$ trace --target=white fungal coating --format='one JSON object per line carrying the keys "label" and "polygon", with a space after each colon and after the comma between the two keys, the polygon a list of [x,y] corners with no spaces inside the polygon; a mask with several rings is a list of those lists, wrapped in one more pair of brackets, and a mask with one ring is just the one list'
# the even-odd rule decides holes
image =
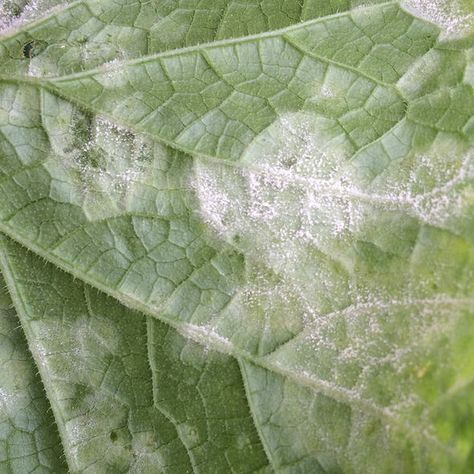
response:
{"label": "white fungal coating", "polygon": [[408,156],[394,169],[389,168],[379,177],[367,185],[358,177],[352,164],[349,149],[343,145],[335,145],[333,140],[315,132],[315,123],[307,116],[296,114],[281,119],[258,138],[239,162],[234,164],[199,161],[193,183],[199,198],[203,218],[221,237],[230,242],[238,235],[241,247],[245,247],[251,255],[279,273],[292,274],[291,265],[300,265],[302,254],[309,254],[309,247],[325,252],[336,245],[350,242],[362,231],[371,213],[385,210],[401,212],[427,224],[448,225],[449,220],[459,212],[463,205],[460,189],[466,184],[468,172],[472,167],[472,156],[467,154],[463,161],[446,159],[448,150],[437,144],[437,151]]}
{"label": "white fungal coating", "polygon": [[458,36],[474,28],[474,13],[467,8],[468,2],[463,6],[460,0],[403,0],[401,4],[404,8],[415,15],[425,19],[441,27],[443,32],[443,36]]}
{"label": "white fungal coating", "polygon": [[[199,199],[201,215],[220,238],[237,247],[251,261],[261,265],[237,298],[240,312],[258,313],[265,322],[261,338],[270,327],[275,335],[284,325],[284,320],[293,322],[288,332],[299,333],[272,355],[272,361],[294,356],[293,368],[298,372],[325,373],[330,360],[333,367],[329,378],[335,383],[344,382],[348,370],[365,367],[358,377],[357,393],[370,392],[370,380],[382,366],[399,373],[416,370],[406,364],[416,358],[415,336],[422,334],[428,340],[440,337],[456,319],[449,320],[452,306],[471,304],[441,295],[435,298],[422,296],[426,285],[424,281],[410,282],[397,293],[393,284],[380,281],[368,283],[354,268],[354,249],[370,235],[382,239],[385,229],[380,228],[381,219],[401,215],[405,221],[448,228],[455,223],[468,203],[464,194],[469,188],[473,156],[466,154],[463,161],[446,159],[448,151],[437,145],[423,154],[409,154],[368,184],[355,172],[350,151],[344,145],[335,145],[334,138],[315,132],[315,124],[304,114],[287,115],[270,127],[250,146],[242,160],[234,164],[197,160],[191,182]],[[399,344],[395,343],[386,352],[387,324],[390,319],[406,326],[408,335]],[[402,399],[392,410],[405,409],[403,404],[416,406],[415,401]],[[342,349],[338,342],[342,326],[347,340]],[[317,352],[316,362],[311,354]]]}

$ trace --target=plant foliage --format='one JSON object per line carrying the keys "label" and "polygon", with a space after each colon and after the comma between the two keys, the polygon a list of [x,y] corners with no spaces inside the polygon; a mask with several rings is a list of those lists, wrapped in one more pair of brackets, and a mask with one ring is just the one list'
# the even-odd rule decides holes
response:
{"label": "plant foliage", "polygon": [[58,5],[9,0],[0,7],[0,266],[6,286],[0,293],[0,471],[7,473],[74,472],[191,473],[474,474],[474,118],[473,8],[471,2],[319,0],[80,0]]}

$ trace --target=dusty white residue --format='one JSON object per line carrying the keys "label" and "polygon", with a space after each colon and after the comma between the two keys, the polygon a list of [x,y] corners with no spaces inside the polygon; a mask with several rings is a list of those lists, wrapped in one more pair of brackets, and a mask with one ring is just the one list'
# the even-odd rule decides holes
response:
{"label": "dusty white residue", "polygon": [[[206,221],[221,234],[229,239],[237,235],[243,238],[250,238],[258,247],[258,252],[271,241],[271,248],[266,249],[266,256],[280,244],[288,244],[296,240],[299,247],[319,237],[313,230],[315,223],[326,226],[327,235],[343,237],[344,233],[357,225],[357,213],[350,199],[346,199],[345,194],[348,188],[338,174],[347,156],[342,146],[335,146],[330,152],[304,121],[297,123],[285,118],[261,142],[257,143],[236,166],[221,165],[214,163],[198,163],[195,186],[200,200],[202,213]],[[276,138],[277,150],[274,144],[266,145]]]}
{"label": "dusty white residue", "polygon": [[245,156],[236,164],[219,163],[202,161],[196,164],[196,172],[191,181],[199,199],[202,217],[220,237],[236,246],[253,259],[293,282],[307,295],[317,282],[331,296],[341,293],[333,261],[339,249],[364,236],[366,223],[371,222],[374,212],[393,211],[401,212],[426,224],[444,226],[461,215],[465,204],[462,189],[468,184],[473,162],[473,154],[467,154],[460,160],[459,151],[435,145],[423,155],[409,155],[402,161],[398,161],[369,185],[360,181],[350,164],[350,152],[339,137],[326,137],[317,129],[320,123],[302,115],[294,114],[285,117],[271,127],[250,146]]}
{"label": "dusty white residue", "polygon": [[446,334],[450,334],[474,303],[472,298],[454,298],[448,295],[439,295],[430,299],[420,299],[408,298],[403,300],[381,301],[374,300],[363,304],[353,305],[341,311],[319,316],[317,321],[308,325],[301,334],[265,359],[266,366],[279,368],[291,378],[313,386],[318,391],[354,407],[367,408],[369,412],[388,419],[390,427],[400,427],[405,419],[412,417],[417,420],[417,432],[424,430],[424,436],[437,443],[431,420],[431,402],[418,393],[417,386],[426,377],[443,371],[443,364],[450,368],[449,351],[440,357],[440,353],[445,351]]}
{"label": "dusty white residue", "polygon": [[[453,315],[459,310],[467,309],[474,303],[474,299],[453,298],[448,295],[438,295],[432,298],[419,299],[413,298],[386,301],[373,298],[359,304],[351,305],[343,310],[318,315],[315,320],[307,324],[305,329],[294,343],[296,350],[300,351],[309,346],[319,350],[325,349],[338,352],[334,359],[334,367],[337,368],[337,364],[353,361],[367,370],[371,370],[375,367],[388,364],[397,372],[402,372],[405,368],[405,357],[409,361],[414,347],[423,345],[423,341],[433,341],[438,337],[442,337],[457,320]],[[343,326],[348,338],[348,345],[342,348],[336,344],[337,330]],[[397,344],[396,337],[389,331],[396,331],[398,325],[409,329],[404,337]],[[387,318],[396,322],[387,327]],[[386,340],[390,341],[390,345],[386,345]],[[417,339],[410,340],[411,336]]]}
{"label": "dusty white residue", "polygon": [[321,87],[320,92],[321,96],[326,98],[333,97],[336,95],[333,90],[329,85],[325,84]]}
{"label": "dusty white residue", "polygon": [[26,1],[24,6],[18,14],[18,7],[12,2],[7,0],[0,3],[0,34],[7,34],[14,30],[18,29],[29,22],[37,19],[41,16],[45,16],[48,14],[61,7],[61,3],[53,0],[32,0]]}
{"label": "dusty white residue", "polygon": [[[107,158],[102,166],[95,166],[87,162],[83,163],[80,159],[76,158],[73,165],[77,166],[83,175],[94,180],[97,185],[105,190],[121,190],[125,188],[139,175],[141,167],[140,158],[147,143],[136,135],[125,129],[116,125],[104,118],[97,117],[94,122],[93,130],[91,140],[85,144],[82,150],[85,154],[92,153],[94,150],[106,152]],[[122,156],[120,152],[124,149],[124,146],[130,154],[129,156]]]}
{"label": "dusty white residue", "polygon": [[[52,186],[52,197],[60,201],[73,202],[82,206],[89,218],[93,220],[115,215],[124,211],[131,189],[145,171],[147,164],[151,161],[153,154],[150,140],[133,133],[99,116],[93,117],[88,126],[85,117],[78,121],[75,117],[80,116],[80,112],[72,110],[63,117],[45,117],[45,127],[50,133],[51,143],[56,154],[47,164],[47,168],[54,180]],[[72,107],[70,104],[63,107]]]}
{"label": "dusty white residue", "polygon": [[177,330],[185,337],[203,346],[205,350],[216,350],[227,353],[233,353],[233,345],[228,339],[218,334],[214,328],[208,325],[198,325],[182,323]]}
{"label": "dusty white residue", "polygon": [[122,204],[130,187],[138,178],[144,169],[144,156],[148,151],[148,144],[146,140],[114,124],[103,118],[95,117],[90,139],[76,155],[72,154],[68,163],[72,172],[77,171],[81,184],[81,191],[85,200],[84,208],[91,218],[102,218],[122,210],[126,204]]}
{"label": "dusty white residue", "polygon": [[[249,147],[246,154],[238,163],[224,164],[207,159],[197,162],[192,184],[199,199],[201,215],[219,237],[240,250],[252,262],[259,262],[261,274],[251,274],[241,291],[240,310],[248,312],[263,321],[258,329],[263,339],[269,330],[277,337],[279,325],[278,312],[294,324],[293,334],[297,334],[269,356],[272,364],[282,362],[294,377],[316,377],[318,383],[346,391],[385,411],[383,403],[371,400],[378,374],[386,373],[390,380],[403,379],[415,384],[430,370],[426,362],[432,359],[431,351],[463,314],[458,305],[466,307],[465,302],[446,295],[434,295],[424,281],[411,280],[407,271],[407,281],[383,282],[385,275],[380,273],[381,282],[364,280],[367,276],[352,269],[350,259],[358,242],[376,246],[377,237],[386,230],[377,228],[378,220],[392,215],[443,228],[456,227],[472,199],[473,155],[445,140],[439,140],[421,153],[409,152],[403,157],[395,159],[369,183],[356,172],[360,162],[352,163],[351,152],[340,137],[322,133],[321,122],[300,114],[286,116],[268,129]],[[404,396],[395,386],[386,388],[394,397],[388,404],[391,414],[405,413],[426,403],[409,394]]]}
{"label": "dusty white residue", "polygon": [[427,224],[443,227],[451,220],[461,217],[465,204],[463,191],[473,180],[474,153],[469,151],[460,157],[454,146],[450,151],[449,147],[437,149],[436,144],[430,154],[417,154],[415,162],[407,172],[396,178],[388,178],[384,186],[390,194],[396,195],[399,202],[406,202],[406,213]]}
{"label": "dusty white residue", "polygon": [[22,8],[14,3],[13,2],[3,1],[0,4],[0,33],[8,33],[9,30],[22,26],[29,18],[33,18],[38,12],[38,0],[33,0],[29,2]]}
{"label": "dusty white residue", "polygon": [[359,202],[346,194],[348,186],[339,176],[349,153],[343,144],[326,140],[316,131],[317,125],[295,114],[284,118],[252,145],[240,162],[235,165],[220,164],[215,162],[201,162],[196,165],[196,173],[191,182],[197,193],[203,218],[221,237],[240,249],[264,268],[260,279],[253,274],[252,283],[244,292],[250,306],[253,299],[264,305],[270,300],[267,296],[269,284],[264,281],[269,269],[282,278],[282,289],[274,298],[272,304],[278,307],[286,304],[289,308],[299,306],[299,318],[310,319],[313,311],[324,308],[327,298],[331,298],[335,304],[339,304],[345,277],[338,273],[337,264],[323,255],[333,242],[343,242],[358,228],[361,215]]}
{"label": "dusty white residue", "polygon": [[474,27],[474,13],[468,10],[468,1],[465,8],[459,0],[405,0],[400,3],[406,10],[437,25],[442,28],[443,36],[459,36],[466,32],[471,31]]}
{"label": "dusty white residue", "polygon": [[[121,62],[127,58],[127,55],[121,50],[117,50],[115,59],[106,62],[100,65],[100,69],[102,73],[97,79],[104,88],[118,88],[126,85],[128,81],[127,69]],[[97,57],[103,57],[96,54],[88,61],[91,62],[95,57],[97,63]]]}
{"label": "dusty white residue", "polygon": [[35,77],[41,77],[43,76],[42,72],[43,72],[41,68],[37,66],[34,60],[31,60],[28,66],[28,76]]}
{"label": "dusty white residue", "polygon": [[18,410],[19,406],[18,402],[22,398],[21,393],[15,394],[0,387],[0,419],[3,412],[8,415],[12,415]]}

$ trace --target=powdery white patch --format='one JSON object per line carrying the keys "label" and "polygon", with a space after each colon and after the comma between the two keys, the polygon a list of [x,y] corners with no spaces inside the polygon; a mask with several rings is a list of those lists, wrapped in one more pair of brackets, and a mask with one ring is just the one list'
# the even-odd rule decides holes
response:
{"label": "powdery white patch", "polygon": [[463,211],[468,204],[464,192],[465,187],[472,186],[473,180],[472,170],[474,165],[474,154],[469,152],[462,154],[457,150],[451,149],[447,146],[443,147],[435,145],[428,153],[416,155],[415,159],[411,166],[402,174],[394,177],[390,177],[385,181],[384,186],[386,193],[394,197],[393,202],[395,206],[399,205],[401,209],[426,224],[444,227],[462,217]]}
{"label": "powdery white patch", "polygon": [[293,281],[283,275],[272,277],[265,268],[254,268],[247,284],[243,287],[238,296],[238,304],[237,309],[240,320],[251,336],[245,338],[255,345],[258,354],[265,354],[274,350],[280,345],[291,339],[302,330],[307,320],[314,320],[314,310],[301,288]]}
{"label": "powdery white patch", "polygon": [[[369,297],[365,302],[351,305],[342,310],[320,315],[312,322],[306,325],[305,331],[300,336],[302,343],[297,350],[302,351],[307,344],[319,350],[323,347],[327,349],[335,350],[339,353],[334,358],[334,367],[340,362],[354,361],[367,368],[389,363],[399,373],[406,365],[405,357],[410,355],[414,347],[421,346],[423,340],[428,341],[427,347],[434,338],[443,336],[455,323],[452,308],[467,307],[472,304],[472,300],[440,295],[430,298],[418,299],[414,297],[410,298],[386,300]],[[394,330],[401,325],[408,331],[401,344],[386,345],[386,340],[394,341],[394,337],[388,331]],[[334,343],[337,327],[343,323],[348,337],[346,347]],[[386,326],[386,316],[398,322]]]}
{"label": "powdery white patch", "polygon": [[[125,196],[130,187],[143,170],[143,161],[141,157],[147,147],[145,140],[123,128],[119,127],[105,119],[100,117],[95,119],[91,140],[84,145],[81,155],[72,159],[70,163],[71,167],[79,172],[83,186],[82,191],[87,202],[85,207],[91,216],[95,215],[104,217],[114,208],[114,212],[118,211]],[[98,162],[93,162],[94,156],[98,156]]]}
{"label": "powdery white patch", "polygon": [[373,209],[402,211],[428,224],[442,224],[461,212],[464,206],[459,189],[469,181],[469,174],[472,169],[472,155],[461,156],[459,150],[449,149],[449,143],[442,148],[437,142],[426,154],[410,154],[373,184],[362,185],[347,165],[349,154],[341,147],[318,139],[307,123],[286,118],[274,129],[248,152],[245,158],[237,164],[201,163],[197,165],[197,178],[194,183],[200,202],[203,218],[224,238],[230,242],[236,236],[253,247],[258,258],[266,261],[275,260],[272,255],[283,261],[294,253],[287,249],[297,250],[309,244],[324,251],[329,243],[349,241],[359,232],[367,214]]}
{"label": "powdery white patch", "polygon": [[[330,372],[329,381],[336,384],[347,382],[347,373],[363,365],[357,392],[370,391],[371,381],[381,369],[392,371],[395,377],[410,374],[423,374],[424,366],[413,366],[413,361],[429,360],[417,351],[417,344],[421,346],[420,334],[429,341],[441,336],[449,330],[451,307],[458,303],[442,297],[426,300],[415,299],[422,289],[423,282],[407,282],[406,292],[396,297],[383,283],[365,288],[363,279],[347,279],[348,270],[343,255],[349,255],[355,242],[366,239],[366,229],[372,232],[380,211],[381,216],[406,214],[431,225],[448,226],[463,214],[466,204],[462,191],[472,180],[474,166],[471,154],[453,148],[447,140],[437,142],[423,154],[409,153],[370,184],[362,184],[349,161],[350,154],[336,137],[322,135],[308,117],[291,115],[283,118],[257,139],[239,163],[231,164],[210,161],[197,163],[193,181],[203,218],[221,238],[235,246],[253,261],[261,264],[262,274],[251,276],[241,295],[242,310],[262,318],[264,323],[258,328],[263,338],[278,320],[275,314],[286,308],[286,319],[293,324],[291,331],[296,334],[300,323],[303,332],[287,344],[289,356],[301,357],[295,369],[316,374]],[[416,405],[414,399],[395,398],[390,410],[405,410]],[[397,320],[409,332],[397,342],[397,333],[390,323]],[[347,345],[340,347],[341,325],[346,328]],[[275,284],[268,273],[278,275],[279,283]],[[332,370],[324,365],[325,358],[333,362]]]}
{"label": "powdery white patch", "polygon": [[329,85],[325,84],[321,87],[320,94],[321,96],[326,98],[335,97],[336,95],[333,90]]}
{"label": "powdery white patch", "polygon": [[[92,139],[83,148],[84,153],[88,153],[98,148],[105,152],[108,156],[106,162],[103,167],[97,167],[88,163],[82,163],[75,161],[83,174],[96,182],[100,188],[122,190],[128,187],[131,182],[139,175],[140,165],[140,157],[146,145],[143,139],[125,129],[110,122],[106,119],[99,117],[95,120]],[[121,156],[120,152],[123,147],[130,148],[128,156]]]}
{"label": "powdery white patch", "polygon": [[10,1],[3,1],[0,5],[0,33],[4,34],[8,34],[9,30],[19,27],[28,21],[28,17],[33,17],[39,13],[38,4],[41,3],[36,0],[33,0],[23,6],[20,4]]}
{"label": "powdery white patch", "polygon": [[467,11],[467,8],[464,8],[459,0],[406,0],[402,2],[402,7],[415,15],[423,18],[441,27],[443,36],[461,36],[474,28],[474,13]]}
{"label": "powdery white patch", "polygon": [[[110,434],[112,430],[126,426],[128,415],[131,409],[126,405],[126,401],[121,399],[119,394],[115,394],[107,390],[94,388],[85,395],[80,396],[76,400],[66,401],[72,404],[76,416],[64,424],[64,435],[69,446],[69,458],[75,463],[81,464],[85,452],[90,451],[91,440],[108,446],[106,453],[106,458],[133,458],[129,447],[119,443],[110,442]],[[97,461],[99,465],[106,465],[108,461],[104,462],[103,455]]]}
{"label": "powdery white patch", "polygon": [[6,414],[8,416],[14,416],[21,408],[24,405],[28,402],[27,398],[25,395],[25,393],[20,390],[14,392],[6,390],[0,387],[0,417],[2,417],[2,414]]}
{"label": "powdery white patch", "polygon": [[4,34],[6,35],[18,29],[24,25],[41,17],[49,14],[60,8],[62,4],[60,2],[53,0],[28,0],[30,1],[25,1],[23,6],[20,4],[24,2],[3,1],[0,5],[0,34]]}
{"label": "powdery white patch", "polygon": [[[199,200],[202,217],[220,237],[238,248],[253,260],[295,284],[302,296],[326,293],[328,298],[340,298],[348,290],[334,260],[343,248],[348,249],[357,240],[364,239],[367,226],[371,227],[379,214],[395,211],[415,218],[422,223],[448,228],[455,225],[469,203],[465,190],[472,184],[473,154],[464,152],[448,140],[437,141],[423,154],[409,153],[369,184],[362,182],[349,161],[350,153],[339,136],[330,136],[331,128],[324,119],[313,118],[300,114],[291,114],[283,117],[257,138],[240,162],[232,163],[200,160],[196,165],[192,183]],[[321,304],[321,297],[309,298],[309,306],[316,304],[317,311]]]}
{"label": "powdery white patch", "polygon": [[221,336],[213,327],[206,325],[182,324],[176,329],[185,337],[203,346],[206,351],[211,349],[227,353],[233,353],[233,344],[226,338]]}
{"label": "powdery white patch", "polygon": [[[314,309],[302,293],[300,288],[291,280],[281,276],[279,281],[272,279],[264,269],[254,269],[252,276],[252,284],[244,286],[241,292],[241,299],[247,308],[256,313],[263,313],[264,316],[271,315],[276,312],[283,313],[284,309],[290,307],[297,308],[304,320],[313,320],[316,314]],[[287,325],[291,325],[291,320],[286,313],[283,316]],[[265,321],[266,326],[270,325],[270,321]],[[264,328],[270,330],[268,326]]]}
{"label": "powdery white patch", "polygon": [[[55,199],[69,202],[73,201],[81,205],[91,220],[103,218],[119,214],[126,209],[129,196],[135,183],[139,180],[152,156],[151,141],[114,124],[102,117],[95,117],[91,123],[88,140],[76,141],[68,147],[62,147],[60,159],[56,158],[48,163],[48,169],[54,179],[52,194]],[[74,138],[74,121],[70,121],[70,136]]]}
{"label": "powdery white patch", "polygon": [[[310,318],[314,307],[322,309],[328,297],[337,305],[342,295],[346,295],[344,277],[337,270],[334,263],[324,256],[327,246],[346,241],[358,227],[358,220],[362,215],[352,194],[356,191],[351,184],[340,179],[339,174],[349,153],[338,137],[324,137],[317,130],[320,125],[302,114],[294,114],[284,117],[271,127],[251,146],[239,163],[198,162],[192,184],[198,197],[203,218],[219,236],[236,246],[264,268],[270,269],[284,280],[286,289],[276,296],[277,306],[286,298],[297,301],[303,312],[296,317]],[[249,306],[253,298],[268,300],[265,296],[267,284],[263,281],[245,290],[249,295]],[[251,278],[254,284],[259,279]],[[287,306],[295,308],[294,303]]]}
{"label": "powdery white patch", "polygon": [[150,432],[133,433],[132,443],[133,459],[128,471],[133,474],[139,474],[145,472],[151,472],[154,470],[158,470],[165,472],[167,467],[166,456],[162,454],[159,440],[155,432],[148,431]]}
{"label": "powdery white patch", "polygon": [[[311,380],[321,391],[334,394],[334,398],[347,401],[351,404],[371,405],[371,411],[378,411],[396,419],[413,416],[426,432],[435,440],[430,417],[430,402],[418,394],[417,384],[423,385],[425,376],[433,376],[433,369],[443,371],[443,360],[449,368],[450,353],[439,354],[448,349],[442,344],[447,334],[452,333],[473,303],[472,299],[455,298],[449,295],[439,295],[432,298],[417,299],[413,297],[391,301],[372,299],[360,304],[352,305],[343,310],[320,316],[294,339],[270,355],[264,362],[269,366],[275,366],[289,373],[293,377]],[[381,383],[383,387],[384,397],[378,398]]]}
{"label": "powdery white patch", "polygon": [[[300,117],[284,118],[247,152],[246,156],[236,165],[229,164],[203,163],[197,164],[195,187],[200,201],[203,217],[219,234],[228,239],[238,234],[242,239],[250,239],[257,245],[259,253],[265,249],[264,259],[281,247],[297,240],[299,246],[329,237],[343,238],[346,233],[357,227],[357,207],[352,201],[351,194],[357,191],[348,183],[341,180],[338,174],[348,156],[343,145],[330,147],[324,138],[320,141],[311,124]],[[315,232],[316,225],[326,227],[326,233]]]}
{"label": "powdery white patch", "polygon": [[[128,55],[123,49],[109,45],[106,47],[102,45],[97,46],[97,43],[87,43],[82,49],[83,63],[88,67],[98,67],[102,73],[96,78],[104,88],[113,88],[122,87],[126,85],[128,81],[127,69],[123,66],[123,62],[128,59]],[[108,60],[105,58],[114,58]]]}

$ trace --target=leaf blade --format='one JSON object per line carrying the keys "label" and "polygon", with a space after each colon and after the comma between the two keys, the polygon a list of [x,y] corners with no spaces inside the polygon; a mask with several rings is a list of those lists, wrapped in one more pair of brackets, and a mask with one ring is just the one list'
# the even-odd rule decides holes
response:
{"label": "leaf blade", "polygon": [[2,238],[2,268],[15,283],[14,297],[29,344],[34,347],[38,364],[50,399],[54,400],[53,412],[62,432],[64,447],[69,459],[71,472],[100,472],[105,469],[124,470],[131,472],[208,472],[223,467],[240,472],[265,472],[266,460],[248,412],[237,363],[228,357],[215,354],[185,340],[173,330],[138,313],[133,314],[115,302],[39,260],[12,242]]}
{"label": "leaf blade", "polygon": [[19,329],[19,322],[1,276],[1,316],[0,320],[2,341],[1,348],[1,363],[2,367],[1,384],[1,406],[0,410],[2,433],[0,444],[2,452],[0,467],[6,472],[18,472],[33,471],[46,473],[53,471],[60,473],[66,471],[61,442],[50,409],[48,400],[44,393],[41,382],[34,371],[31,355]]}
{"label": "leaf blade", "polygon": [[[274,470],[365,472],[462,471],[472,458],[472,433],[459,422],[473,415],[468,400],[473,368],[460,355],[470,358],[473,246],[471,87],[469,41],[436,41],[439,30],[390,2],[337,14],[274,31],[261,27],[254,36],[194,45],[196,38],[179,43],[180,49],[143,58],[127,59],[115,65],[67,75],[62,63],[54,66],[55,77],[3,81],[0,123],[5,166],[0,207],[3,231],[55,264],[132,307],[166,322],[188,339],[239,360],[255,422]],[[106,91],[95,99],[83,78],[101,82]],[[278,407],[266,408],[264,401],[268,393],[285,393]],[[48,58],[40,53],[34,65],[49,67]],[[191,153],[192,157],[165,147],[163,142]],[[359,457],[364,442],[374,455]],[[128,18],[117,29],[126,32]]]}

